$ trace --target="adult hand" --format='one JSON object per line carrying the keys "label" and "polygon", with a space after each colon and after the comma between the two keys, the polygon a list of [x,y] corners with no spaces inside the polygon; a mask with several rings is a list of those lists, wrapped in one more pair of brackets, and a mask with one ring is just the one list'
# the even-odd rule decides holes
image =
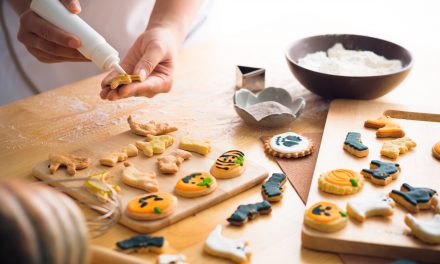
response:
{"label": "adult hand", "polygon": [[[28,8],[20,16],[20,27],[16,38],[25,46],[28,51],[40,61],[46,63],[52,63],[66,61],[88,61],[77,49],[82,45],[79,38],[62,30],[45,20]],[[76,0],[60,0],[70,12],[76,14],[80,13],[81,9],[79,2]]]}
{"label": "adult hand", "polygon": [[127,56],[121,61],[121,67],[129,74],[140,74],[142,82],[135,82],[125,85],[113,90],[110,89],[110,80],[120,74],[115,71],[109,73],[103,80],[101,84],[102,88],[101,95],[101,99],[115,100],[132,96],[145,96],[150,98],[159,93],[166,93],[171,89],[173,78],[175,59],[177,51],[177,41],[172,31],[165,28],[151,28],[140,35],[128,52]]}

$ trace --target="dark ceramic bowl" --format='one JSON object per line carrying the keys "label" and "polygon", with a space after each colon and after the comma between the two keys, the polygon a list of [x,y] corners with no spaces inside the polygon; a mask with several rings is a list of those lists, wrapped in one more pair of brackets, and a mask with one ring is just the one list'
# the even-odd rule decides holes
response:
{"label": "dark ceramic bowl", "polygon": [[[413,60],[409,51],[399,45],[383,40],[371,37],[356,35],[342,35],[322,35],[305,38],[292,43],[288,48],[285,54],[289,68],[298,81],[306,88],[312,92],[324,97],[329,98],[374,99],[384,95],[391,91],[401,83],[409,73],[413,64]],[[397,72],[387,74],[371,76],[349,76],[333,75],[314,71],[303,67],[298,64],[298,60],[310,53],[321,51],[325,51],[332,47],[335,43],[342,43],[345,48],[351,50],[360,50],[371,51],[388,59],[399,59],[402,63],[402,69]]]}

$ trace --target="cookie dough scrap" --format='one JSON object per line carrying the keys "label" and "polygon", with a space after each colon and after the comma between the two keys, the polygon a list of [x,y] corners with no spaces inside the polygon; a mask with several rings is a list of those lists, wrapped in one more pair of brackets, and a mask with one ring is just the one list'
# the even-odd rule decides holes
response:
{"label": "cookie dough scrap", "polygon": [[104,172],[89,176],[87,181],[84,182],[84,185],[89,192],[95,195],[100,202],[105,203],[112,199],[114,195],[120,192],[120,187],[116,184],[108,182],[109,179],[114,178],[108,172]]}
{"label": "cookie dough scrap", "polygon": [[161,254],[158,256],[157,263],[160,264],[187,264],[185,255],[181,254]]}
{"label": "cookie dough scrap", "polygon": [[116,243],[117,250],[121,251],[125,253],[146,253],[150,252],[159,253],[159,254],[163,252],[165,247],[167,243],[164,237],[155,237],[143,235],[137,235],[130,238]]}
{"label": "cookie dough scrap", "polygon": [[100,164],[106,166],[112,167],[116,165],[119,161],[120,162],[124,161],[128,159],[128,157],[133,157],[138,155],[138,150],[136,146],[132,144],[129,144],[129,145],[125,147],[119,151],[111,152],[113,153],[103,156],[100,160]]}
{"label": "cookie dough scrap", "polygon": [[360,172],[364,177],[369,179],[373,184],[380,185],[384,186],[390,184],[392,180],[396,180],[400,174],[401,168],[399,164],[397,163],[385,162],[377,160],[372,160],[370,164],[370,169],[364,169]]}
{"label": "cookie dough scrap", "polygon": [[287,178],[285,174],[281,173],[273,173],[271,177],[262,185],[262,193],[264,200],[271,202],[279,202],[283,197],[284,189],[284,185],[286,181]]}
{"label": "cookie dough scrap", "polygon": [[395,207],[395,202],[390,198],[385,195],[380,196],[371,198],[357,198],[350,200],[347,204],[347,214],[351,217],[355,219],[360,222],[364,222],[367,217],[378,216],[391,216],[394,212],[393,208]]}
{"label": "cookie dough scrap", "polygon": [[222,229],[222,225],[217,225],[215,229],[210,233],[204,245],[204,251],[210,255],[222,258],[228,259],[236,263],[249,263],[251,258],[251,250],[248,242],[242,239],[232,239],[224,237],[221,233]]}
{"label": "cookie dough scrap", "polygon": [[153,120],[152,120],[145,124],[134,121],[132,116],[130,115],[127,120],[128,123],[130,127],[131,132],[137,135],[143,136],[154,135],[162,135],[170,133],[178,130],[178,128],[173,126],[171,126],[167,123],[157,123]]}
{"label": "cookie dough scrap", "polygon": [[121,75],[114,77],[110,82],[110,88],[113,90],[119,87],[119,86],[129,84],[135,81],[140,82],[141,80],[141,79],[140,75],[133,75],[125,74],[121,74]]}
{"label": "cookie dough scrap", "polygon": [[347,151],[349,153],[357,157],[365,157],[369,155],[369,148],[361,142],[361,134],[357,132],[348,132],[348,133],[344,142],[343,149]]}
{"label": "cookie dough scrap", "polygon": [[185,197],[191,198],[198,197],[210,194],[216,190],[218,185],[216,180],[210,173],[206,172],[196,172],[183,177],[176,183],[175,188],[175,193],[180,196]]}
{"label": "cookie dough scrap", "polygon": [[192,154],[189,152],[181,149],[177,149],[165,155],[160,156],[157,160],[158,162],[160,172],[166,174],[175,174],[179,170],[179,166],[186,160],[192,157]]}
{"label": "cookie dough scrap", "polygon": [[145,194],[137,197],[130,201],[127,205],[126,212],[127,216],[133,219],[138,220],[145,220],[145,221],[161,219],[166,217],[172,214],[177,206],[178,201],[176,197],[171,194],[163,192],[156,192],[158,193]]}
{"label": "cookie dough scrap", "polygon": [[270,138],[265,138],[263,141],[265,152],[275,157],[286,158],[298,158],[306,156],[312,154],[314,147],[312,141],[308,138],[293,132],[286,132],[281,134],[276,135]]}
{"label": "cookie dough scrap", "polygon": [[147,192],[159,192],[159,185],[158,181],[154,172],[146,172],[138,171],[132,163],[126,162],[124,164],[125,167],[122,172],[121,181],[125,184],[129,186],[143,190]]}
{"label": "cookie dough scrap", "polygon": [[211,148],[210,141],[206,140],[197,139],[190,136],[183,136],[180,141],[179,148],[185,150],[198,153],[202,155],[207,155],[211,150]]}
{"label": "cookie dough scrap", "polygon": [[396,138],[400,138],[405,136],[405,133],[400,126],[395,120],[390,117],[385,116],[381,116],[376,119],[372,119],[365,121],[364,126],[368,128],[375,128],[377,129],[376,133],[376,137],[381,138],[387,137]]}
{"label": "cookie dough scrap", "polygon": [[243,174],[246,169],[246,162],[244,153],[238,150],[231,150],[224,153],[219,157],[217,159],[212,166],[210,170],[211,174],[215,177],[219,179],[227,179],[237,177]]}
{"label": "cookie dough scrap", "polygon": [[69,154],[65,154],[67,155],[50,155],[49,160],[50,163],[49,168],[50,173],[53,174],[60,168],[58,167],[66,167],[67,171],[67,172],[70,176],[74,176],[76,174],[76,170],[80,170],[89,167],[91,163],[91,159],[87,157],[81,157]]}
{"label": "cookie dough scrap", "polygon": [[414,187],[404,182],[399,190],[393,190],[389,193],[389,197],[412,213],[416,213],[420,210],[426,210],[432,208],[433,200],[437,192],[435,190],[428,188],[422,188]]}
{"label": "cookie dough scrap", "polygon": [[364,183],[364,179],[362,175],[352,170],[346,169],[335,169],[337,170],[332,170],[325,173],[321,174],[318,180],[318,186],[320,190],[329,193],[339,195],[348,195],[353,194],[359,192],[362,188]]}
{"label": "cookie dough scrap", "polygon": [[328,202],[320,202],[316,203],[306,210],[304,217],[304,224],[309,227],[317,231],[329,233],[338,231],[342,229],[346,226],[347,222],[347,214],[341,210],[338,206],[332,203]]}
{"label": "cookie dough scrap", "polygon": [[432,151],[433,156],[437,159],[440,160],[440,141],[438,142],[433,146]]}
{"label": "cookie dough scrap", "polygon": [[426,221],[417,219],[412,214],[407,214],[405,217],[405,223],[411,230],[414,236],[426,243],[431,244],[440,244],[440,214],[436,214],[431,220]]}
{"label": "cookie dough scrap", "polygon": [[155,154],[160,154],[164,152],[165,152],[166,148],[170,146],[174,143],[174,140],[172,136],[168,135],[164,135],[156,136],[148,135],[147,137],[147,141],[137,141],[136,143],[136,147],[144,153],[146,157],[151,157]]}
{"label": "cookie dough scrap", "polygon": [[244,225],[249,220],[255,219],[258,215],[263,215],[270,214],[272,210],[271,204],[267,201],[257,203],[253,204],[240,205],[236,210],[227,220],[231,225],[240,226]]}
{"label": "cookie dough scrap", "polygon": [[385,156],[392,159],[397,159],[399,156],[399,154],[403,154],[409,151],[409,149],[416,147],[418,145],[412,139],[408,137],[403,137],[405,138],[401,138],[384,142],[384,143],[380,152],[382,156]]}

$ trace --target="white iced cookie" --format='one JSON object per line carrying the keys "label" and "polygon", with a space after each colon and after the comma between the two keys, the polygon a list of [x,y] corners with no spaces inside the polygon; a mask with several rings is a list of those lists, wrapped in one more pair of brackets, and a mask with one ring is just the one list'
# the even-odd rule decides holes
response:
{"label": "white iced cookie", "polygon": [[242,239],[231,239],[223,237],[221,233],[222,229],[222,225],[217,225],[216,227],[210,234],[205,242],[204,248],[205,252],[211,255],[231,260],[237,263],[246,263],[250,261],[251,251],[248,246],[247,248],[248,242]]}
{"label": "white iced cookie", "polygon": [[186,257],[182,254],[174,254],[176,255],[168,254],[162,254],[158,256],[158,264],[186,264]]}
{"label": "white iced cookie", "polygon": [[147,192],[155,192],[159,191],[158,182],[156,178],[156,174],[154,172],[150,173],[147,173],[140,171],[134,167],[134,165],[126,161],[124,164],[125,167],[122,172],[121,181],[125,184],[132,187],[144,190]]}
{"label": "white iced cookie", "polygon": [[440,215],[436,214],[432,219],[427,221],[423,221],[419,220],[412,215],[408,213],[405,217],[405,223],[411,230],[414,235],[415,236],[424,242],[430,244],[440,244]]}
{"label": "white iced cookie", "polygon": [[393,209],[395,206],[395,202],[390,198],[384,195],[380,195],[382,196],[371,198],[359,198],[350,200],[347,204],[347,214],[358,221],[363,222],[367,217],[376,216],[389,216],[393,215]]}
{"label": "white iced cookie", "polygon": [[269,154],[276,157],[287,158],[297,158],[305,156],[311,154],[313,151],[313,145],[312,141],[308,138],[293,132],[287,132],[262,140],[264,141],[265,151]]}

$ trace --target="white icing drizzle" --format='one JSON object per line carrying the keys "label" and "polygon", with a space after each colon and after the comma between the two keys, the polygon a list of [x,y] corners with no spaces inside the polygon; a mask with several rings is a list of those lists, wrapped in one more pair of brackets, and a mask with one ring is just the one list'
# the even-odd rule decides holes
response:
{"label": "white icing drizzle", "polygon": [[248,255],[251,251],[249,247],[246,246],[247,243],[242,239],[231,239],[223,237],[221,233],[222,229],[222,225],[217,225],[216,227],[210,234],[204,244],[213,251],[218,253],[232,256],[235,258],[239,259],[243,262],[248,261]]}
{"label": "white icing drizzle", "polygon": [[[272,137],[269,143],[271,148],[276,151],[282,153],[291,153],[303,151],[307,149],[308,149],[309,144],[309,140],[306,138],[293,132],[284,132],[286,133],[279,134]],[[294,141],[298,144],[294,144],[290,146],[288,146],[289,140],[285,139],[289,136],[298,137],[302,140],[298,142]],[[282,142],[284,139],[284,143]]]}
{"label": "white icing drizzle", "polygon": [[373,198],[367,199],[361,198],[350,200],[347,205],[354,211],[354,213],[365,218],[371,216],[383,215],[392,211],[395,203],[392,199],[382,194],[381,196]]}
{"label": "white icing drizzle", "polygon": [[174,254],[176,255],[168,254],[162,254],[158,256],[158,264],[182,264],[186,263],[186,257],[182,254]]}
{"label": "white icing drizzle", "polygon": [[440,244],[440,214],[436,214],[432,219],[427,221],[423,221],[419,220],[412,215],[408,213],[405,218],[405,222],[412,231],[415,236],[424,241],[430,243],[436,244]]}

